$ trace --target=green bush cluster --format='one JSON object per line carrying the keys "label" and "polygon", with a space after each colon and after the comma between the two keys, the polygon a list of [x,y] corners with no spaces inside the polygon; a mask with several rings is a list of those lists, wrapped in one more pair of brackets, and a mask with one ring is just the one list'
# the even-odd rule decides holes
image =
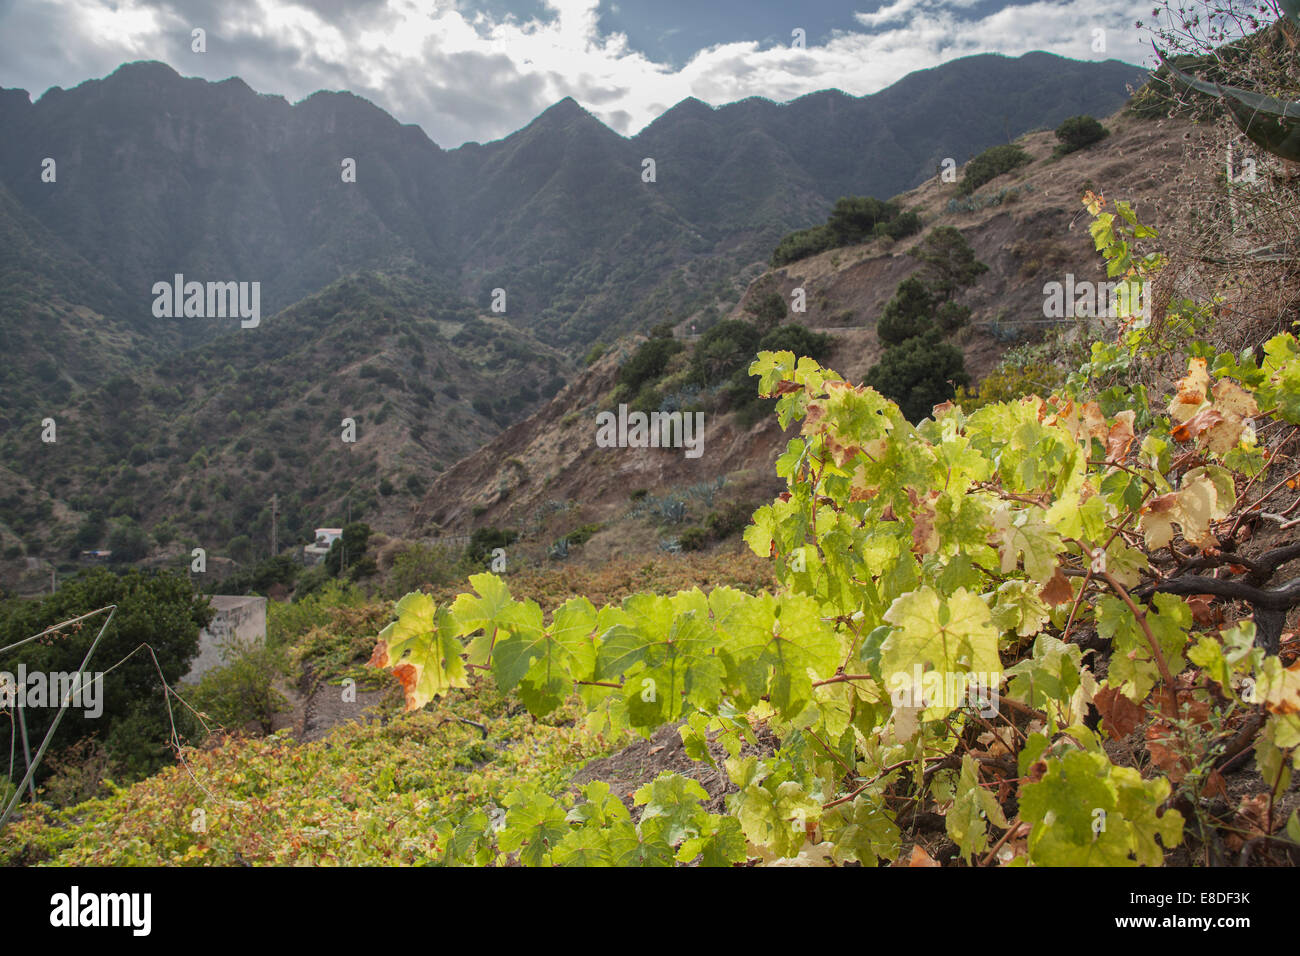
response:
{"label": "green bush cluster", "polygon": [[997,177],[1032,162],[1032,158],[1020,145],[1008,144],[989,148],[972,159],[967,163],[964,175],[957,188],[965,196]]}
{"label": "green bush cluster", "polygon": [[1056,366],[1041,358],[1025,358],[1025,359],[1004,361],[986,377],[974,389],[958,388],[954,399],[967,413],[987,405],[1010,401],[1030,394],[1047,395],[1064,380],[1064,375]]}
{"label": "green bush cluster", "polygon": [[909,253],[923,263],[918,273],[901,281],[877,324],[877,337],[886,348],[879,363],[870,368],[863,382],[897,402],[905,416],[914,422],[926,417],[934,406],[952,397],[954,388],[969,383],[961,351],[942,338],[967,324],[971,310],[955,301],[955,296],[989,268],[975,258],[974,252],[958,229],[944,226],[934,229]]}
{"label": "green bush cluster", "polygon": [[510,529],[476,528],[472,533],[465,554],[465,559],[477,569],[483,569],[490,565],[492,551],[498,548],[506,548],[520,538],[518,532]]}
{"label": "green bush cluster", "polygon": [[739,426],[747,430],[768,414],[774,399],[759,398],[748,376],[748,366],[758,351],[791,351],[797,356],[807,356],[820,361],[829,354],[833,345],[832,337],[824,333],[817,333],[801,325],[791,323],[776,328],[759,338],[755,347],[733,370],[726,379],[725,392],[729,406],[736,416]]}
{"label": "green bush cluster", "polygon": [[1055,134],[1060,143],[1056,150],[1056,155],[1064,155],[1084,148],[1105,138],[1110,133],[1097,119],[1088,115],[1078,115],[1067,119],[1056,129]]}
{"label": "green bush cluster", "polygon": [[922,225],[915,211],[903,211],[895,202],[878,200],[872,197],[848,196],[838,199],[825,224],[792,232],[782,239],[772,254],[771,265],[777,267],[832,249],[863,242],[876,237],[888,237],[896,240],[917,233]]}

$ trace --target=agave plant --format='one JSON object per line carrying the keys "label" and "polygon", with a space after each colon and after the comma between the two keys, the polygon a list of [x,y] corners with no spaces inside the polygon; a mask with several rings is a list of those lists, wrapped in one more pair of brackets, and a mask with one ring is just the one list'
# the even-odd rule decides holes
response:
{"label": "agave plant", "polygon": [[[1300,101],[1287,102],[1277,98],[1237,88],[1203,81],[1184,72],[1172,64],[1160,48],[1156,47],[1156,52],[1161,61],[1181,87],[1218,98],[1226,107],[1235,124],[1251,141],[1270,154],[1292,162],[1300,162]],[[1300,0],[1278,0],[1279,7],[1294,26],[1300,29]]]}

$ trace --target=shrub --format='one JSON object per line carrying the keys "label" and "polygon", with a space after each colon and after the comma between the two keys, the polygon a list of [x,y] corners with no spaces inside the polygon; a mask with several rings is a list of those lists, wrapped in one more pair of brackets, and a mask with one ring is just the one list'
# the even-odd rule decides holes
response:
{"label": "shrub", "polygon": [[671,358],[686,347],[681,342],[672,338],[651,338],[641,344],[633,354],[620,366],[617,376],[617,383],[623,387],[625,395],[635,395],[647,384],[652,384],[661,377]]}
{"label": "shrub", "polygon": [[491,554],[494,549],[507,547],[515,542],[519,536],[515,530],[490,528],[479,528],[472,532],[465,554],[466,560],[476,567],[485,567],[490,565]]}
{"label": "shrub", "polygon": [[256,723],[264,735],[272,732],[275,715],[288,709],[288,703],[275,687],[275,681],[285,670],[282,652],[257,642],[233,639],[222,646],[228,663],[206,673],[190,696],[189,704],[228,730],[238,730],[251,723]]}
{"label": "shrub", "polygon": [[117,562],[132,562],[142,559],[148,554],[149,546],[148,538],[144,530],[131,517],[121,517],[113,520],[108,536],[108,547],[112,552],[112,561]]}
{"label": "shrub", "polygon": [[[298,575],[304,569],[292,555],[284,554],[267,558],[222,580],[213,580],[207,585],[208,593],[241,594],[256,593],[265,595],[277,584],[289,588],[293,587]],[[236,544],[237,539],[232,539],[231,547],[244,547]]]}
{"label": "shrub", "polygon": [[758,344],[758,351],[791,351],[797,356],[806,356],[820,360],[828,355],[833,345],[832,337],[826,334],[814,332],[802,325],[795,323],[780,326],[764,335]]}
{"label": "shrub", "polygon": [[703,527],[693,526],[683,530],[678,539],[678,543],[682,551],[700,551],[707,547],[711,540],[711,533]]}
{"label": "shrub", "polygon": [[825,224],[796,231],[786,235],[778,244],[770,259],[772,267],[779,267],[830,249],[863,242],[880,235],[900,239],[919,231],[921,223],[915,211],[901,212],[896,203],[878,200],[872,197],[848,196],[837,200]]}
{"label": "shrub", "polygon": [[1029,394],[1047,395],[1064,379],[1063,373],[1054,365],[1041,359],[1031,359],[1021,362],[1001,364],[982,380],[977,388],[969,390],[963,387],[957,389],[954,401],[966,411],[971,412],[985,405],[1014,400]]}
{"label": "shrub", "polygon": [[927,335],[910,339],[886,350],[879,363],[869,370],[863,382],[898,403],[901,411],[911,422],[918,422],[931,414],[932,407],[954,397],[954,386],[963,386],[969,383],[961,350],[940,340],[937,330]]}
{"label": "shrub", "polygon": [[1103,139],[1109,135],[1109,131],[1094,117],[1086,115],[1079,115],[1067,119],[1056,129],[1055,134],[1060,143],[1056,150],[1056,155],[1064,155],[1084,148]]}
{"label": "shrub", "polygon": [[962,328],[968,323],[971,313],[970,308],[950,301],[942,304],[935,312],[934,319],[938,328],[946,334],[954,332]]}
{"label": "shrub", "polygon": [[894,219],[887,222],[878,222],[874,228],[874,235],[887,237],[897,241],[919,232],[921,228],[921,220],[915,211],[909,210],[900,214]]}
{"label": "shrub", "polygon": [[968,195],[998,176],[1032,162],[1032,157],[1021,147],[1014,144],[991,147],[969,161],[966,166],[964,175],[958,187],[961,194]]}
{"label": "shrub", "polygon": [[885,306],[882,316],[877,325],[877,336],[880,342],[888,346],[898,345],[910,339],[928,332],[933,326],[931,314],[935,307],[934,296],[921,279],[915,276],[910,276],[899,283],[894,295]]}
{"label": "shrub", "polygon": [[227,545],[227,555],[237,562],[244,563],[252,559],[252,543],[250,537],[243,533],[232,538]]}
{"label": "shrub", "polygon": [[831,248],[832,242],[830,235],[824,226],[816,226],[790,233],[779,242],[770,259],[772,267],[779,267],[801,259],[810,257]]}
{"label": "shrub", "polygon": [[746,311],[753,316],[755,325],[761,331],[766,331],[780,324],[788,315],[786,303],[783,297],[777,292],[769,292],[751,301],[746,307]]}
{"label": "shrub", "polygon": [[876,226],[896,219],[899,213],[898,208],[895,204],[878,200],[872,197],[848,196],[837,200],[825,226],[833,246],[842,246],[860,242],[873,236]]}
{"label": "shrub", "polygon": [[722,540],[742,532],[749,525],[755,508],[752,504],[736,501],[725,504],[709,514],[705,520],[706,525],[716,539]]}
{"label": "shrub", "polygon": [[[0,646],[10,645],[90,610],[114,604],[118,607],[89,664],[91,670],[115,668],[100,696],[102,712],[97,718],[85,716],[82,708],[69,708],[51,739],[50,755],[90,735],[103,740],[115,764],[125,769],[118,783],[154,772],[175,760],[166,744],[172,734],[163,682],[175,685],[188,670],[198,648],[199,631],[213,616],[206,597],[196,596],[188,577],[168,571],[147,574],[133,568],[120,575],[97,567],[60,582],[59,591],[38,600],[11,599],[0,606]],[[76,672],[104,622],[106,614],[87,620],[80,629],[64,629],[56,640],[25,644],[20,658],[30,672]],[[26,708],[28,739],[41,741],[58,712],[58,708]],[[16,723],[0,719],[0,753],[14,753]],[[50,766],[42,762],[37,772],[38,785],[49,775]],[[154,654],[135,653],[146,642]]]}
{"label": "shrub", "polygon": [[324,560],[324,564],[330,574],[336,576],[340,574],[344,560],[350,565],[361,560],[364,555],[371,528],[363,522],[355,522],[344,527],[342,535],[333,542]]}
{"label": "shrub", "polygon": [[601,530],[602,525],[598,523],[589,523],[575,529],[564,536],[570,546],[580,546],[586,543],[595,534]]}
{"label": "shrub", "polygon": [[929,289],[938,301],[946,301],[954,297],[958,291],[973,284],[976,278],[988,270],[988,266],[975,258],[974,251],[960,231],[953,226],[940,226],[931,230],[922,242],[908,252],[922,263],[922,274]]}
{"label": "shrub", "polygon": [[727,320],[717,324],[704,333],[696,344],[691,359],[691,377],[699,384],[706,387],[724,381],[739,369],[746,368],[753,359],[763,336],[753,324],[737,320]]}

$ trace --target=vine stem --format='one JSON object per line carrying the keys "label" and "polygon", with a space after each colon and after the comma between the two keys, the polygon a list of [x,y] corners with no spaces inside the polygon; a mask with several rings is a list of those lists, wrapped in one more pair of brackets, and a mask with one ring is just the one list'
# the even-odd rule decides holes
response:
{"label": "vine stem", "polygon": [[813,682],[811,686],[816,687],[843,682],[859,680],[875,680],[870,674],[843,674],[841,673],[827,679]]}
{"label": "vine stem", "polygon": [[[1274,493],[1288,482],[1300,478],[1300,470],[1299,470],[1283,478],[1266,492],[1262,496],[1240,513],[1234,522],[1229,534],[1229,539],[1235,538],[1241,523],[1251,512],[1256,510]],[[1262,469],[1259,474],[1263,473]]]}
{"label": "vine stem", "polygon": [[853,771],[835,751],[830,748],[810,727],[807,731],[811,738],[817,742],[841,767],[843,767],[846,773],[851,776]]}
{"label": "vine stem", "polygon": [[[1091,562],[1088,567],[1083,584],[1071,607],[1071,611],[1062,636],[1063,643],[1069,643],[1069,634],[1081,602],[1087,590],[1088,584],[1092,577]],[[1142,507],[1154,491],[1154,487],[1149,487],[1140,501],[1137,508],[1127,514],[1117,527],[1113,529],[1111,534],[1101,548],[1104,553],[1132,519],[1139,513]],[[1079,547],[1086,559],[1092,552],[1082,542],[1072,538],[1074,544]]]}
{"label": "vine stem", "polygon": [[[886,767],[853,791],[842,797],[822,805],[822,809],[828,809],[850,801],[859,795],[874,783],[889,773],[912,764],[914,760],[908,759]],[[925,759],[925,763],[930,763],[948,760],[948,756],[937,756]]]}
{"label": "vine stem", "polygon": [[1151,649],[1164,682],[1172,694],[1175,690],[1174,680],[1170,672],[1162,650],[1150,628],[1146,618],[1146,613],[1135,604],[1122,584],[1109,571],[1104,571],[1099,574],[1124,602],[1133,614],[1141,627]]}
{"label": "vine stem", "polygon": [[979,865],[982,867],[988,866],[995,857],[997,853],[1011,837],[1013,833],[1017,832],[1022,824],[1018,815],[1010,822],[1007,830],[986,855]]}

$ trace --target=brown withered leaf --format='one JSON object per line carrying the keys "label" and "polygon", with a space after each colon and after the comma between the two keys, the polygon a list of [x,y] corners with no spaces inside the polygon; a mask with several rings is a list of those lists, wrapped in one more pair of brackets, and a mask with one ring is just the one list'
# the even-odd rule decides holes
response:
{"label": "brown withered leaf", "polygon": [[938,867],[941,865],[932,858],[924,848],[918,844],[915,844],[912,849],[908,864],[909,867]]}
{"label": "brown withered leaf", "polygon": [[1094,695],[1093,703],[1102,717],[1104,728],[1113,739],[1120,740],[1126,737],[1142,725],[1145,715],[1142,709],[1116,688],[1104,687]]}
{"label": "brown withered leaf", "polygon": [[940,492],[934,490],[921,499],[914,489],[909,487],[906,492],[913,507],[912,549],[918,556],[933,553],[938,549],[939,537],[935,527],[936,514],[934,504],[940,496]]}
{"label": "brown withered leaf", "polygon": [[1225,779],[1219,771],[1216,769],[1211,771],[1207,778],[1205,788],[1203,792],[1206,797],[1222,797],[1226,799],[1228,795]]}
{"label": "brown withered leaf", "polygon": [[1172,418],[1180,423],[1188,420],[1206,403],[1209,380],[1205,358],[1194,358],[1189,361],[1189,370],[1187,375],[1177,383],[1177,393],[1169,406],[1168,410]]}
{"label": "brown withered leaf", "polygon": [[1068,578],[1063,573],[1059,566],[1053,576],[1039,592],[1039,597],[1050,606],[1057,606],[1073,601],[1074,594]]}
{"label": "brown withered leaf", "polygon": [[1135,436],[1134,424],[1135,420],[1135,412],[1131,410],[1125,410],[1117,413],[1115,424],[1111,426],[1106,436],[1106,461],[1112,463],[1122,460],[1126,456]]}
{"label": "brown withered leaf", "polygon": [[1221,608],[1213,605],[1213,595],[1199,594],[1185,598],[1185,602],[1193,614],[1195,623],[1202,626],[1216,626],[1223,622],[1223,613]]}
{"label": "brown withered leaf", "polygon": [[1226,420],[1223,414],[1213,407],[1207,407],[1196,413],[1180,424],[1173,428],[1172,433],[1175,440],[1181,442],[1187,442],[1195,439],[1203,433],[1224,424]]}
{"label": "brown withered leaf", "polygon": [[1187,762],[1175,749],[1178,743],[1177,731],[1173,726],[1162,720],[1154,720],[1146,727],[1146,749],[1154,765],[1165,773],[1173,783],[1180,782],[1186,774]]}

